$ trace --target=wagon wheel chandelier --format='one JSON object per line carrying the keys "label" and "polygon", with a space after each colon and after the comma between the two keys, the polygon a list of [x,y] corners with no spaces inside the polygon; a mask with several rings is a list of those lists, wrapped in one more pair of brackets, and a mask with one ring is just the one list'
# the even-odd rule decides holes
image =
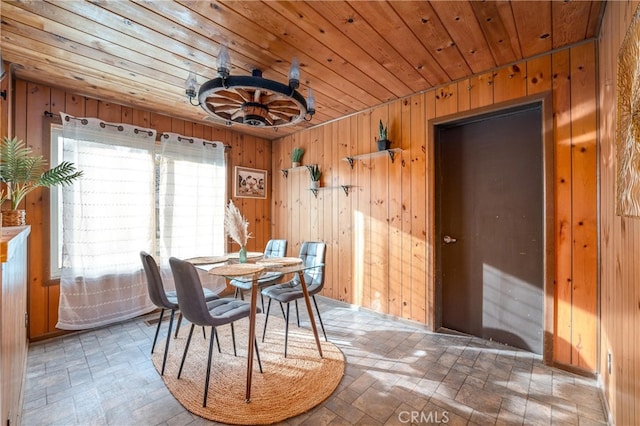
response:
{"label": "wagon wheel chandelier", "polygon": [[[253,127],[267,127],[276,128],[295,124],[303,120],[310,121],[315,113],[315,102],[311,88],[308,89],[308,96],[306,100],[297,90],[300,82],[300,69],[297,59],[293,58],[289,74],[289,80],[288,85],[273,80],[262,78],[262,70],[254,69],[251,76],[230,76],[230,60],[227,46],[222,45],[217,60],[217,69],[218,77],[203,83],[196,94],[197,81],[195,73],[190,73],[186,83],[185,93],[192,105],[202,107],[209,115],[230,125],[235,123]],[[198,102],[194,103],[196,96]]]}

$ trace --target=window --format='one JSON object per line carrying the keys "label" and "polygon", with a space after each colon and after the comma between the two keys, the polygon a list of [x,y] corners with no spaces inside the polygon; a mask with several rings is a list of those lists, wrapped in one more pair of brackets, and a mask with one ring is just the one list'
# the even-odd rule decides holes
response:
{"label": "window", "polygon": [[[100,199],[109,194],[119,201],[111,203],[111,212],[90,211],[71,202],[64,205],[68,215],[82,216],[89,221],[100,221],[99,235],[93,234],[90,238],[100,244],[117,237],[118,232],[125,233],[119,238],[128,238],[136,248],[136,236],[126,224],[126,220],[139,216],[141,206],[146,205],[145,197],[152,207],[145,222],[154,226],[153,254],[159,256],[165,263],[169,256],[186,257],[223,253],[225,249],[224,228],[224,212],[226,197],[226,167],[224,159],[224,148],[212,150],[213,144],[205,143],[194,147],[193,143],[181,143],[175,135],[163,138],[161,144],[153,146],[150,150],[139,150],[92,142],[64,139],[61,124],[51,124],[51,165],[59,164],[62,160],[73,161],[79,168],[78,155],[85,157],[80,163],[90,166],[80,184],[74,187],[74,191],[83,191]],[[63,262],[63,187],[57,186],[50,189],[50,279],[60,279]],[[112,266],[120,263],[125,259],[116,260],[117,256],[128,256],[133,267],[140,269],[139,259],[125,252],[114,250],[109,257],[97,256],[91,268],[95,275],[118,273]],[[118,191],[118,185],[123,185],[123,172],[142,175],[126,181],[128,195]],[[132,190],[131,185],[140,185],[138,190]]]}

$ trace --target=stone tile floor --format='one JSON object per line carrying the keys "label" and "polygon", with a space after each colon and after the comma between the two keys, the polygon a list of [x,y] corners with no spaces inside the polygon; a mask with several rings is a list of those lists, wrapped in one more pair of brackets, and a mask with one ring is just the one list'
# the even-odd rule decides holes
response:
{"label": "stone tile floor", "polygon": [[[596,381],[543,365],[539,356],[478,338],[432,333],[417,324],[362,310],[325,298],[317,297],[329,339],[343,351],[347,360],[345,376],[332,396],[311,411],[285,421],[283,425],[419,425],[423,424],[478,425],[599,425],[607,423]],[[29,348],[22,420],[22,425],[190,425],[213,424],[186,411],[170,394],[151,362],[150,352],[155,326],[145,321],[158,316],[153,315],[98,329],[33,343]],[[305,316],[301,316],[301,326],[309,326]]]}

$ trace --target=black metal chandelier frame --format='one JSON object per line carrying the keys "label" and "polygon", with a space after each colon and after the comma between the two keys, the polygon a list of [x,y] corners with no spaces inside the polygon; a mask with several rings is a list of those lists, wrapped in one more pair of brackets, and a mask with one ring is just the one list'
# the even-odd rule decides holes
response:
{"label": "black metal chandelier frame", "polygon": [[[299,83],[299,66],[295,57],[292,63],[288,85],[272,80],[263,78],[261,70],[254,69],[251,76],[229,76],[228,54],[223,47],[219,56],[218,77],[207,81],[200,87],[196,96],[196,84],[195,75],[191,73],[186,83],[186,94],[191,104],[195,106],[201,106],[205,112],[216,119],[229,125],[238,124],[254,127],[268,127],[275,128],[293,125],[303,120],[310,121],[315,113],[312,91],[309,87],[309,97],[307,101],[298,91]],[[194,97],[198,102],[194,103]]]}

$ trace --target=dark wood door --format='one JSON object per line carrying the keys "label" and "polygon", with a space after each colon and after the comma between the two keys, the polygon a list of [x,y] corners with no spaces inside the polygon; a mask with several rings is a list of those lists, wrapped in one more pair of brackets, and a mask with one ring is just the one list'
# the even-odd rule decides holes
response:
{"label": "dark wood door", "polygon": [[541,354],[543,334],[543,207],[542,117],[540,105],[536,105],[451,124],[437,126],[435,135],[437,249],[439,299],[441,303],[441,324],[445,328],[497,341]]}

